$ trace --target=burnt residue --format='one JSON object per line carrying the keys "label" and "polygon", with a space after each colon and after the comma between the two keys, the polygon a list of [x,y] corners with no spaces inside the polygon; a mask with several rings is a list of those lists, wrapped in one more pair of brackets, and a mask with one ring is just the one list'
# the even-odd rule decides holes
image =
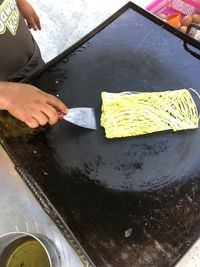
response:
{"label": "burnt residue", "polygon": [[[23,125],[13,126],[16,122],[10,122],[5,116],[1,116],[1,135],[13,157],[18,160],[18,168],[23,167],[31,176],[60,214],[81,244],[97,266],[133,267],[172,267],[175,263],[188,249],[199,236],[200,226],[200,158],[199,143],[200,133],[199,129],[174,133],[170,131],[143,136],[109,140],[105,138],[104,130],[98,125],[98,131],[91,131],[69,124],[65,121],[61,121],[53,126],[47,126],[31,131]],[[95,107],[97,123],[100,124],[101,106],[101,91],[113,92],[128,91],[160,91],[192,87],[198,91],[200,80],[199,72],[200,62],[187,53],[184,49],[180,40],[156,24],[132,9],[128,10],[90,39],[85,48],[77,51],[70,50],[66,52],[55,61],[49,63],[44,71],[31,81],[35,85],[61,98],[69,107],[90,106]],[[182,66],[186,64],[191,67],[186,72]],[[55,220],[55,213],[50,214]],[[79,49],[85,44],[81,43]]]}
{"label": "burnt residue", "polygon": [[11,115],[6,111],[1,111],[0,116],[0,130],[1,138],[9,138],[21,136],[26,136],[27,134],[34,135],[35,132],[37,132],[33,129],[29,128],[22,122],[18,120]]}

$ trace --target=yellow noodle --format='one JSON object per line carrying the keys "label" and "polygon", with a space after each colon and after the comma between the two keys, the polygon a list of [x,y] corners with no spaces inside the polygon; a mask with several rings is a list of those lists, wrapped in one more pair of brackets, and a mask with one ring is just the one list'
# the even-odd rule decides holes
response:
{"label": "yellow noodle", "polygon": [[161,92],[146,92],[138,93],[130,92],[114,93],[102,92],[102,107],[101,124],[105,129],[106,137],[109,138],[124,137],[141,135],[167,130],[171,130],[175,131],[198,128],[199,118],[198,112],[194,101],[190,93],[187,89]]}

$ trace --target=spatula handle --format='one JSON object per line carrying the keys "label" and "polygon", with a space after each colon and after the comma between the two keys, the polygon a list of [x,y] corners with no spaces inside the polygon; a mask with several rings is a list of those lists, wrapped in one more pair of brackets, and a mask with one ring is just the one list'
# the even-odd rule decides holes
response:
{"label": "spatula handle", "polygon": [[57,112],[58,116],[58,119],[61,120],[63,119],[65,114],[59,111]]}

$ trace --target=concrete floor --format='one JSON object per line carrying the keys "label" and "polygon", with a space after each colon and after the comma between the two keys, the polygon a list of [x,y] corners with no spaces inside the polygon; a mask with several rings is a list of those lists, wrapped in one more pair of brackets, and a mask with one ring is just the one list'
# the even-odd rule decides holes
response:
{"label": "concrete floor", "polygon": [[[67,48],[97,26],[121,7],[129,0],[103,0],[99,1],[95,0],[61,0],[57,1],[53,0],[44,1],[40,0],[28,0],[34,7],[41,19],[42,31],[38,32],[32,32],[39,45],[44,59],[47,62]],[[178,264],[176,267],[200,267],[200,241],[199,239],[186,255]],[[134,0],[135,3],[144,7],[153,0]]]}
{"label": "concrete floor", "polygon": [[[99,1],[95,0],[60,0],[58,5],[58,1],[52,0],[44,1],[40,0],[28,0],[34,7],[40,17],[42,26],[42,31],[38,32],[32,32],[39,45],[42,52],[43,57],[46,62],[53,58],[82,37],[92,30],[116,11],[128,2],[128,0],[103,0]],[[135,3],[145,6],[152,1],[150,0],[136,0]]]}

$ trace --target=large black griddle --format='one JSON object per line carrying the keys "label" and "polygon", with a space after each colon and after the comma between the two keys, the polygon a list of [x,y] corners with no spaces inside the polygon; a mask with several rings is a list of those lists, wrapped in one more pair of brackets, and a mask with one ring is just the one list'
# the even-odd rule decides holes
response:
{"label": "large black griddle", "polygon": [[[199,147],[200,129],[174,133],[169,131],[143,136],[109,140],[105,138],[104,130],[99,126],[97,131],[84,129],[62,121],[53,126],[47,126],[34,130],[27,128],[2,111],[0,118],[1,122],[1,142],[14,162],[18,171],[43,207],[56,223],[87,266],[105,266],[124,267],[151,266],[158,267],[173,266],[188,249],[198,237],[200,232],[200,216],[199,212],[200,198],[200,151]],[[70,107],[91,106],[95,108],[97,121],[100,122],[101,106],[101,92],[142,91],[161,91],[192,87],[199,92],[200,78],[199,72],[200,64],[198,57],[198,42],[186,36],[135,5],[130,2],[96,29],[45,66],[42,70],[26,80],[46,91],[58,96]]]}

